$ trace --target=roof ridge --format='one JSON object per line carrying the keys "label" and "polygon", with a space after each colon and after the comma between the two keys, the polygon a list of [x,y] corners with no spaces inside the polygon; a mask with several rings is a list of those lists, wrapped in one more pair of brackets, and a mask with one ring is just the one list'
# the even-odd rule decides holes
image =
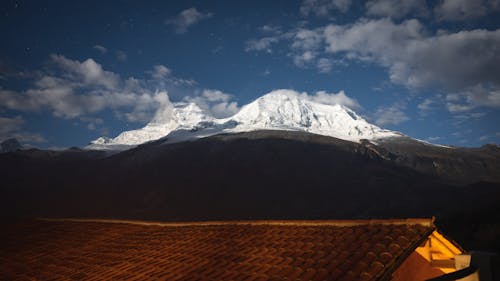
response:
{"label": "roof ridge", "polygon": [[229,225],[276,225],[291,226],[295,225],[306,226],[346,226],[369,225],[377,224],[386,225],[417,225],[430,226],[434,227],[434,218],[417,218],[395,219],[376,219],[354,220],[250,220],[202,221],[165,222],[157,221],[126,220],[114,219],[79,218],[37,218],[38,220],[60,222],[84,222],[107,223],[117,223],[138,225],[170,227],[195,226],[206,226]]}

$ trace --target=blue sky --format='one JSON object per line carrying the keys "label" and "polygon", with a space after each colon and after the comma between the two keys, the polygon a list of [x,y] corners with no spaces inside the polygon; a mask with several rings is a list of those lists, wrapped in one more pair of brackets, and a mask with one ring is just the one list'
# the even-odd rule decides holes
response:
{"label": "blue sky", "polygon": [[15,137],[27,144],[45,148],[84,146],[101,135],[113,137],[123,131],[143,127],[163,101],[158,92],[167,91],[171,101],[191,100],[203,105],[208,112],[217,116],[228,116],[250,101],[275,89],[286,88],[315,95],[319,91],[324,91],[334,99],[350,106],[369,121],[387,129],[400,131],[410,136],[436,143],[460,146],[478,146],[488,143],[500,143],[500,0],[444,0],[440,1],[394,0],[353,1],[349,0],[316,0],[288,1],[101,1],[1,1],[0,10],[0,139]]}

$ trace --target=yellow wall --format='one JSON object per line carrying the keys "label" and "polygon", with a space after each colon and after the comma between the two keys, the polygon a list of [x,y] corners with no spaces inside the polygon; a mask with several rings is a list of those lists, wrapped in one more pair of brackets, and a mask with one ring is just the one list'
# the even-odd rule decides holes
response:
{"label": "yellow wall", "polygon": [[416,252],[424,258],[430,263],[432,267],[437,268],[441,270],[446,273],[452,272],[456,270],[455,265],[454,257],[462,253],[462,251],[437,231],[434,231],[429,237],[424,244],[417,248]]}

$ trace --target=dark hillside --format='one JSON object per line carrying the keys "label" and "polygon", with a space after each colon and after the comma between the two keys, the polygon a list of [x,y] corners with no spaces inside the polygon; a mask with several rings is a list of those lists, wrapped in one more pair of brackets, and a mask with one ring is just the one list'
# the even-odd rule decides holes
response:
{"label": "dark hillside", "polygon": [[[471,224],[479,217],[485,218],[486,206],[500,206],[500,185],[491,183],[482,183],[460,186],[445,184],[442,178],[422,173],[393,161],[388,160],[372,149],[363,145],[322,136],[301,133],[268,131],[229,135],[221,135],[190,142],[162,145],[158,142],[145,144],[134,149],[106,157],[103,153],[79,151],[59,152],[29,151],[3,154],[0,158],[3,182],[2,193],[2,216],[7,217],[30,217],[35,216],[120,218],[150,220],[305,219],[427,217],[435,215],[449,223],[448,228],[452,230],[462,223],[456,219],[464,212]],[[500,218],[490,216],[492,225],[500,225]],[[477,226],[478,235],[488,236],[483,229]],[[492,230],[494,234],[500,234],[497,227]]]}

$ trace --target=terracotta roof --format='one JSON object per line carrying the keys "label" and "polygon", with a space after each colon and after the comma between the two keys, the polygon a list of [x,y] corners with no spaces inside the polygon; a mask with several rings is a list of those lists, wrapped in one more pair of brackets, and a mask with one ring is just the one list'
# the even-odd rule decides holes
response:
{"label": "terracotta roof", "polygon": [[0,280],[22,280],[36,278],[42,280],[76,279],[93,280],[111,279],[162,280],[386,280],[399,265],[435,229],[431,220],[351,221],[271,221],[237,222],[171,223],[149,223],[93,220],[36,220],[11,223],[0,235],[2,245],[0,249]]}

